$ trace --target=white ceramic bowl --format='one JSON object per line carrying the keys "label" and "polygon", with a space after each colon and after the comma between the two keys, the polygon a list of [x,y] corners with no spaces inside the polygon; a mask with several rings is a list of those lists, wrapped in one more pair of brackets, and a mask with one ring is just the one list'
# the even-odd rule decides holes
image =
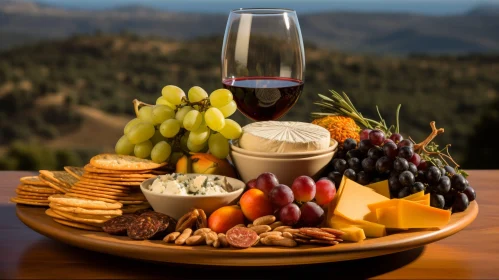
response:
{"label": "white ceramic bowl", "polygon": [[290,186],[296,177],[303,175],[311,176],[314,179],[318,179],[324,169],[333,157],[336,151],[334,150],[326,153],[311,157],[295,158],[282,158],[260,157],[251,156],[231,150],[230,154],[231,158],[239,173],[243,181],[247,182],[252,179],[257,178],[261,173],[270,172],[276,175],[280,183]]}
{"label": "white ceramic bowl", "polygon": [[[235,191],[228,193],[212,195],[185,196],[162,194],[153,192],[147,189],[157,177],[155,177],[144,181],[140,186],[141,190],[149,203],[156,212],[163,213],[177,219],[181,217],[193,208],[201,208],[206,212],[207,216],[220,207],[232,204],[237,200],[242,193],[245,187],[245,183],[239,180],[233,178],[227,177],[228,182],[232,185]],[[201,175],[211,177],[221,176],[217,175],[195,174],[186,174],[189,176],[196,176]]]}
{"label": "white ceramic bowl", "polygon": [[330,145],[327,149],[323,150],[303,152],[298,152],[276,153],[270,153],[258,152],[246,150],[240,147],[238,140],[230,140],[230,146],[231,150],[241,154],[257,157],[285,158],[301,158],[318,156],[324,154],[329,153],[335,150],[338,146],[338,141],[331,139]]}

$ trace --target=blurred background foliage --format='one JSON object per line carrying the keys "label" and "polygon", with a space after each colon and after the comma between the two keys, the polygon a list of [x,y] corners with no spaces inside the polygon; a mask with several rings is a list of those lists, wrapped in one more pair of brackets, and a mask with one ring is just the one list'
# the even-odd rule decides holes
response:
{"label": "blurred background foliage", "polygon": [[[115,142],[122,134],[123,125],[133,116],[132,100],[136,98],[148,103],[154,103],[164,85],[171,84],[178,85],[186,91],[192,86],[198,85],[210,92],[221,87],[220,60],[223,29],[217,34],[184,39],[119,30],[112,32],[94,31],[62,38],[30,41],[19,44],[19,37],[0,32],[0,40],[5,47],[8,39],[13,43],[0,52],[0,170],[60,169],[66,165],[84,166],[90,157],[99,152],[113,151]],[[282,120],[311,121],[310,113],[319,109],[313,103],[317,98],[317,93],[327,94],[330,89],[346,92],[362,115],[377,119],[376,104],[387,121],[394,123],[396,105],[401,103],[401,133],[418,141],[424,139],[430,132],[429,121],[436,121],[437,127],[445,127],[445,133],[437,137],[436,142],[442,145],[452,143],[451,154],[465,168],[485,169],[499,168],[497,141],[495,137],[499,128],[499,54],[492,51],[452,52],[431,53],[427,52],[409,53],[349,52],[328,47],[305,36],[306,58],[306,74],[304,92],[297,104]],[[234,119],[242,125],[250,122],[238,112]],[[499,15],[493,23],[499,27]],[[0,13],[9,13],[0,9]]]}

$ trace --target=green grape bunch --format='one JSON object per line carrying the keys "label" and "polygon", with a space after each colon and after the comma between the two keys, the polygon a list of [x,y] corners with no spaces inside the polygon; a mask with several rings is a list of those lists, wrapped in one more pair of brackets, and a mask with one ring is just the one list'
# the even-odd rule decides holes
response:
{"label": "green grape bunch", "polygon": [[162,94],[156,101],[155,105],[147,104],[134,99],[136,117],[128,122],[124,128],[124,134],[116,143],[115,150],[116,154],[133,155],[139,158],[148,158],[157,163],[161,163],[173,158],[172,153],[208,152],[221,159],[225,159],[229,153],[229,140],[239,138],[242,133],[242,128],[238,123],[228,118],[237,111],[237,106],[230,91],[226,89],[217,89],[209,95],[203,88],[196,86],[190,88],[186,95],[182,89],[173,85],[167,85],[162,90]]}

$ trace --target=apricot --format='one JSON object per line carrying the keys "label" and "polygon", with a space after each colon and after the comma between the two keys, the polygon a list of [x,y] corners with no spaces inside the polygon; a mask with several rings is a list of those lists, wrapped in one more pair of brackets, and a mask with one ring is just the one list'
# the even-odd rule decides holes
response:
{"label": "apricot", "polygon": [[191,166],[192,166],[190,157],[183,155],[177,160],[176,167],[176,173],[184,173],[182,174],[192,173],[192,169]]}
{"label": "apricot", "polygon": [[211,154],[203,153],[195,153],[191,155],[192,165],[192,169],[194,173],[205,174],[214,174],[219,175],[236,178],[236,173],[234,167],[225,159],[219,159]]}
{"label": "apricot", "polygon": [[267,215],[273,215],[273,208],[271,203],[266,194],[262,191],[258,189],[250,189],[242,195],[240,199],[239,204],[244,215],[248,220],[252,221],[260,217]]}
{"label": "apricot", "polygon": [[208,227],[212,230],[218,233],[225,233],[231,228],[239,224],[244,224],[244,216],[242,211],[238,207],[232,206],[225,206],[216,210],[209,216],[208,221]]}

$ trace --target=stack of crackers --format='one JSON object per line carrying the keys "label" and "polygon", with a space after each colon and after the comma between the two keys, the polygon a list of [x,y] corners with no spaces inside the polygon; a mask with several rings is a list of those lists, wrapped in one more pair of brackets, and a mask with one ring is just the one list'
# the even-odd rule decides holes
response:
{"label": "stack of crackers", "polygon": [[49,202],[48,197],[54,194],[58,194],[62,193],[62,192],[51,187],[37,176],[27,176],[20,179],[21,184],[16,188],[16,197],[12,197],[10,200],[15,203],[37,206],[48,206]]}
{"label": "stack of crackers", "polygon": [[149,204],[140,189],[140,185],[144,180],[168,173],[163,167],[167,164],[157,164],[150,160],[130,156],[111,154],[101,154],[93,157],[84,168],[67,166],[64,171],[56,171],[40,170],[39,176],[27,177],[22,178],[23,185],[19,186],[17,192],[19,197],[11,198],[12,202],[51,207],[45,212],[59,223],[78,228],[90,230],[101,230],[101,224],[114,217],[128,213],[133,213],[139,210],[150,208]]}
{"label": "stack of crackers", "polygon": [[99,225],[111,218],[122,214],[133,213],[139,210],[150,208],[149,204],[140,189],[140,184],[147,179],[166,174],[167,170],[159,170],[166,164],[157,164],[149,160],[136,158],[137,157],[111,154],[101,154],[92,158],[89,164],[82,168],[74,167],[65,167],[66,172],[77,179],[70,189],[62,195],[50,197],[50,209],[47,214],[59,222],[68,225],[70,221],[74,227],[95,230],[100,229]]}
{"label": "stack of crackers", "polygon": [[102,201],[70,197],[60,194],[49,196],[50,205],[49,203],[50,208],[45,211],[46,214],[54,219],[54,221],[64,225],[87,230],[102,231],[102,224],[106,221],[114,217],[122,215],[123,211],[119,209],[123,206],[120,202],[112,203]]}

